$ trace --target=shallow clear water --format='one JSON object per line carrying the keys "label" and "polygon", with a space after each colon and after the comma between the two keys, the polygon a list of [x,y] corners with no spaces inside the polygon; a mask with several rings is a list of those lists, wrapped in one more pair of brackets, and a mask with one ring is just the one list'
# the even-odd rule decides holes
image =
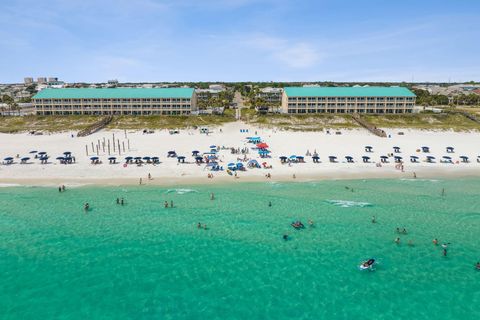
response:
{"label": "shallow clear water", "polygon": [[[473,264],[480,259],[480,180],[359,180],[306,183],[269,183],[179,187],[175,189],[152,187],[79,187],[60,194],[55,188],[0,188],[0,319],[354,319],[360,317],[375,319],[472,319],[480,317],[480,272],[474,271]],[[359,262],[373,256],[380,262],[374,272],[358,271]],[[294,230],[289,222],[297,220],[315,220],[316,227]],[[441,248],[432,244],[433,237],[450,244],[447,257],[443,257]],[[401,236],[401,245],[395,245],[396,227],[405,227],[409,233]],[[123,207],[115,204],[115,198],[124,196],[127,202]],[[174,200],[175,208],[164,209],[164,200]],[[87,200],[93,207],[86,215],[82,206]],[[208,230],[197,230],[197,222],[208,224]],[[288,241],[281,240],[285,232],[292,238]],[[210,200],[210,192],[215,192],[215,201]],[[408,240],[414,240],[414,247],[407,245]],[[378,222],[371,224],[373,214]],[[447,195],[441,196],[444,187]]]}

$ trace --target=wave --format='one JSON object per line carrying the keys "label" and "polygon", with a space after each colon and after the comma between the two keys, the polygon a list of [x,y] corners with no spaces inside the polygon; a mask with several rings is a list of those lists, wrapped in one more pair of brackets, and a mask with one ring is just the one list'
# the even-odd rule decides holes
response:
{"label": "wave", "polygon": [[372,206],[372,204],[367,202],[360,202],[344,200],[326,200],[327,203],[340,207],[348,208],[353,207],[359,207],[363,208],[364,207],[368,207]]}
{"label": "wave", "polygon": [[403,178],[399,180],[404,181],[414,181],[431,182],[440,182],[440,180],[432,179],[423,179],[407,178]]}
{"label": "wave", "polygon": [[14,184],[4,183],[0,183],[0,188],[18,187],[22,185],[19,184]]}
{"label": "wave", "polygon": [[189,193],[195,193],[199,192],[197,190],[189,189],[168,189],[166,192],[167,194],[174,193],[181,195]]}

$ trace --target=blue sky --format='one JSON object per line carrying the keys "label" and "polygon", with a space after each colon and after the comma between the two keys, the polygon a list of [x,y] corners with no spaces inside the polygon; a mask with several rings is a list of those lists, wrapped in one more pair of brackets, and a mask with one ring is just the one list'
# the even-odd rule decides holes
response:
{"label": "blue sky", "polygon": [[109,79],[134,82],[145,81],[409,81],[480,81],[480,1],[472,0],[186,0],[1,0],[0,5],[0,82],[21,82],[25,76],[56,76],[68,82],[103,82]]}

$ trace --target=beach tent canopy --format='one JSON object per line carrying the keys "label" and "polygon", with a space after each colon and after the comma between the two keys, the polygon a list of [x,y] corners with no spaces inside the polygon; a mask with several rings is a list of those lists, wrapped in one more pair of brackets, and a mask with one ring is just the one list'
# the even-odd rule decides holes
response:
{"label": "beach tent canopy", "polygon": [[251,165],[258,165],[259,164],[257,160],[253,159],[249,161],[248,164]]}
{"label": "beach tent canopy", "polygon": [[319,159],[320,157],[316,155],[312,156],[312,159]]}
{"label": "beach tent canopy", "polygon": [[281,156],[278,158],[283,159],[285,159],[286,161],[287,157],[285,156]]}
{"label": "beach tent canopy", "polygon": [[210,149],[215,149],[218,147],[216,145],[212,145],[211,144]]}
{"label": "beach tent canopy", "polygon": [[260,154],[267,154],[272,152],[270,151],[265,149],[261,149],[257,152]]}
{"label": "beach tent canopy", "polygon": [[116,160],[116,157],[110,157],[107,159],[111,161],[112,160]]}
{"label": "beach tent canopy", "polygon": [[185,159],[185,156],[179,156],[176,158],[181,159]]}
{"label": "beach tent canopy", "polygon": [[379,156],[381,157],[379,158],[386,159],[389,157],[384,155],[383,156]]}
{"label": "beach tent canopy", "polygon": [[151,159],[151,157],[147,156],[143,157],[143,160],[147,160],[147,161]]}
{"label": "beach tent canopy", "polygon": [[240,162],[236,164],[236,166],[239,170],[240,169],[244,167],[243,163],[240,163]]}
{"label": "beach tent canopy", "polygon": [[61,157],[57,157],[56,160],[63,160],[66,158],[59,156]]}
{"label": "beach tent canopy", "polygon": [[140,160],[143,159],[139,156],[133,158],[136,160]]}
{"label": "beach tent canopy", "polygon": [[410,156],[410,158],[415,159],[419,159],[419,157],[417,156]]}
{"label": "beach tent canopy", "polygon": [[198,156],[194,158],[196,159],[194,160],[199,161],[204,159],[200,156]]}
{"label": "beach tent canopy", "polygon": [[38,152],[39,155],[44,155],[48,153],[43,151],[42,152]]}
{"label": "beach tent canopy", "polygon": [[13,157],[8,157],[4,158],[4,161],[9,161],[13,160]]}
{"label": "beach tent canopy", "polygon": [[24,157],[20,159],[22,160],[20,161],[27,161],[31,159],[28,157]]}
{"label": "beach tent canopy", "polygon": [[125,160],[131,160],[134,158],[130,156],[127,156],[126,158],[125,156]]}
{"label": "beach tent canopy", "polygon": [[443,156],[444,159],[450,160],[453,159],[449,156]]}
{"label": "beach tent canopy", "polygon": [[297,156],[296,155],[292,155],[288,158],[292,160],[298,159],[297,158]]}
{"label": "beach tent canopy", "polygon": [[65,155],[71,155],[71,152],[70,151],[66,151],[62,153]]}
{"label": "beach tent canopy", "polygon": [[37,153],[37,151],[33,150],[28,153],[32,154]]}
{"label": "beach tent canopy", "polygon": [[454,150],[454,148],[450,146],[448,147],[446,147],[446,151],[449,152],[453,152]]}
{"label": "beach tent canopy", "polygon": [[91,157],[90,160],[95,161],[93,160],[97,160],[100,158],[95,156],[93,157]]}

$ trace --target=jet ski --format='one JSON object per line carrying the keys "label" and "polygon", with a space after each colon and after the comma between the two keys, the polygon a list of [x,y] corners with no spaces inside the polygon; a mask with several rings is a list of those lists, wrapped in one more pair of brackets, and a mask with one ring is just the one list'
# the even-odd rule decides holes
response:
{"label": "jet ski", "polygon": [[375,259],[372,258],[368,260],[363,262],[359,265],[359,269],[362,270],[374,270],[373,268],[375,263],[376,263]]}

